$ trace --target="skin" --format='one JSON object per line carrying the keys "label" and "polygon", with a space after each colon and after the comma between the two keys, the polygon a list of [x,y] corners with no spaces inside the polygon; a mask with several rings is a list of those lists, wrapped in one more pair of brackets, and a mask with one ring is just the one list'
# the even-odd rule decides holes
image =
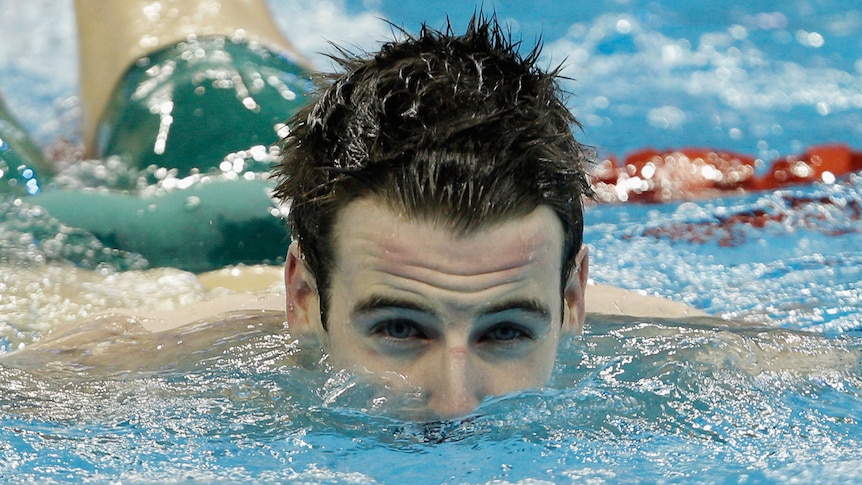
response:
{"label": "skin", "polygon": [[[543,386],[552,373],[559,342],[564,333],[581,333],[585,311],[584,294],[588,273],[588,256],[585,248],[578,254],[578,268],[567,280],[561,294],[563,227],[551,209],[542,205],[530,214],[460,236],[430,221],[412,219],[370,199],[358,199],[342,209],[336,225],[334,266],[327,329],[321,323],[318,290],[296,243],[291,247],[286,265],[287,315],[292,333],[312,335],[321,342],[335,368],[387,379],[387,385],[417,387],[431,417],[448,418],[461,416],[473,410],[484,397]],[[393,374],[404,379],[391,380]]]}
{"label": "skin", "polygon": [[[85,320],[58,326],[41,340],[0,360],[44,369],[87,368],[90,375],[160,369],[164,366],[195,365],[203,355],[220,355],[224,342],[259,332],[281,333],[286,316],[291,336],[311,337],[325,345],[336,368],[371,375],[398,396],[408,397],[409,405],[398,408],[407,418],[420,420],[461,416],[474,408],[483,397],[543,386],[551,374],[560,337],[568,332],[582,333],[585,312],[644,317],[688,318],[707,315],[684,304],[590,282],[588,302],[584,301],[588,259],[586,249],[579,254],[579,269],[566,283],[564,294],[560,295],[561,228],[547,207],[532,214],[461,237],[428,222],[412,221],[370,201],[359,201],[344,209],[336,236],[338,263],[334,276],[328,333],[321,324],[317,288],[297,245],[291,247],[284,270],[288,301],[285,315],[285,294],[276,288],[282,272],[273,267],[233,267],[197,276],[203,291],[214,291],[214,298],[154,312],[135,307],[110,309]],[[75,273],[69,280],[86,291],[88,282],[105,286],[104,274],[67,268]],[[151,282],[165,275],[158,269],[135,277]],[[713,320],[717,328],[729,325],[725,320]],[[65,295],[73,301],[80,298],[73,293]]]}

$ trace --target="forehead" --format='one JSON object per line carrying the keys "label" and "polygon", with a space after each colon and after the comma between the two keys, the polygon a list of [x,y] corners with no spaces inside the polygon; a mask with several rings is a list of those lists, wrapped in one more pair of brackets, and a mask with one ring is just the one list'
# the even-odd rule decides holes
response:
{"label": "forehead", "polygon": [[352,202],[342,209],[336,222],[335,243],[336,270],[350,274],[373,267],[384,272],[412,271],[421,274],[447,275],[457,291],[457,277],[473,277],[469,283],[475,285],[477,276],[487,275],[503,276],[506,272],[541,265],[547,271],[555,272],[558,279],[562,265],[563,234],[562,225],[553,210],[546,206],[540,206],[529,214],[477,229],[464,234],[457,233],[443,223],[422,219],[416,219],[393,210],[386,205],[366,198]]}

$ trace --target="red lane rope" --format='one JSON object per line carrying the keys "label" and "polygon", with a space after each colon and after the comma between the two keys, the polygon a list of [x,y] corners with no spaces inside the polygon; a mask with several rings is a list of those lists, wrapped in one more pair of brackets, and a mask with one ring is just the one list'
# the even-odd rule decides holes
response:
{"label": "red lane rope", "polygon": [[[752,157],[731,152],[696,148],[661,151],[646,149],[631,153],[621,165],[612,157],[600,163],[592,170],[593,186],[599,201],[609,203],[629,202],[656,203],[700,199],[735,193],[772,190],[789,186],[816,182],[833,183],[843,176],[862,170],[862,152],[853,151],[845,144],[816,145],[800,155],[792,155],[773,161],[765,174],[757,175],[757,160]],[[743,209],[735,213],[715,215],[706,220],[693,222],[670,222],[622,237],[626,239],[637,236],[699,244],[714,242],[721,246],[739,246],[752,237],[764,237],[763,229],[784,230],[803,228],[831,236],[862,231],[858,223],[862,218],[862,203],[856,200],[834,200],[831,196],[809,197],[786,193],[768,207]],[[752,234],[751,229],[762,230]]]}
{"label": "red lane rope", "polygon": [[771,168],[766,174],[757,175],[758,160],[753,157],[728,151],[694,148],[660,151],[649,148],[630,153],[621,165],[613,156],[604,160],[592,170],[593,187],[599,201],[608,203],[621,202],[657,203],[708,198],[728,193],[767,190],[819,181],[830,183],[843,176],[862,169],[862,152],[852,150],[846,144],[826,144],[814,146],[800,155],[793,155],[778,159],[769,164]]}

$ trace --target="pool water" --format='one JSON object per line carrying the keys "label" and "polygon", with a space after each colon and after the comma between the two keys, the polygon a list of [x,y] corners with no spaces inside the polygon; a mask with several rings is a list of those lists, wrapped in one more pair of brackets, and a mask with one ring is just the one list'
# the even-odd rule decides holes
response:
{"label": "pool water", "polygon": [[[155,349],[149,366],[93,372],[64,352],[25,359],[14,351],[35,344],[51,330],[113,307],[163,311],[233,291],[209,285],[203,277],[171,268],[151,269],[141,256],[112,249],[85,232],[62,226],[26,199],[0,199],[0,481],[6,483],[126,482],[477,483],[625,483],[658,482],[829,483],[862,481],[862,335],[862,243],[862,179],[852,173],[833,182],[662,204],[598,204],[588,208],[585,238],[591,249],[591,276],[596,281],[683,301],[719,318],[683,321],[589,317],[585,336],[563,342],[555,376],[545,389],[489,399],[465,419],[433,423],[414,423],[398,415],[411,396],[390,395],[353,376],[326,372],[326,362],[312,352],[297,366],[296,346],[276,316],[237,314],[202,331],[206,350],[181,358],[159,351],[155,341],[127,333],[104,343],[122,349]],[[772,2],[703,2],[617,0],[612,2],[494,2],[497,12],[527,44],[542,35],[549,65],[566,61],[571,107],[584,124],[583,140],[605,157],[644,147],[709,146],[760,157],[765,172],[770,161],[820,143],[843,142],[859,151],[862,126],[862,9],[835,0]],[[0,0],[2,90],[9,106],[42,146],[75,159],[77,107],[71,2]],[[440,27],[448,10],[458,29],[475,9],[471,2],[309,2],[272,0],[279,24],[322,69],[327,39],[373,49],[390,31],[379,15],[412,30],[423,20]]]}
{"label": "pool water", "polygon": [[414,423],[391,417],[389,411],[402,404],[346,375],[327,375],[311,363],[307,368],[285,363],[295,349],[284,336],[261,331],[258,335],[226,337],[189,364],[99,378],[77,369],[46,369],[33,363],[3,368],[2,468],[4,481],[22,483],[59,481],[129,482],[292,481],[307,483],[480,483],[503,481],[689,482],[764,481],[859,479],[860,439],[858,393],[860,389],[859,339],[836,338],[757,327],[729,330],[688,322],[643,322],[593,318],[588,336],[564,343],[556,376],[546,389],[491,399],[464,420],[436,423]]}

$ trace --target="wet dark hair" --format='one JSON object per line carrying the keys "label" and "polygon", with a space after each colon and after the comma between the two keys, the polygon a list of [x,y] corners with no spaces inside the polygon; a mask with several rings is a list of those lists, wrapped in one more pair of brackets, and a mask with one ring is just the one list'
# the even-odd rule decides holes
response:
{"label": "wet dark hair", "polygon": [[290,132],[280,143],[281,160],[273,172],[278,181],[274,196],[291,204],[288,220],[294,241],[298,241],[306,263],[317,281],[324,321],[334,260],[334,225],[339,211],[356,198],[371,197],[413,217],[433,221],[462,234],[528,214],[543,204],[553,208],[564,227],[563,284],[574,268],[583,233],[582,195],[593,195],[584,172],[585,149],[573,136],[572,129],[580,125],[566,107],[558,81],[559,68],[546,73],[537,66],[540,44],[524,56],[495,18],[479,14],[473,16],[464,35],[455,35],[450,24],[443,32],[424,25],[417,37],[401,32],[404,38],[383,45],[377,54],[356,55],[341,49],[332,57],[344,72],[327,75],[327,84],[318,94],[315,102],[295,115],[289,122]]}

